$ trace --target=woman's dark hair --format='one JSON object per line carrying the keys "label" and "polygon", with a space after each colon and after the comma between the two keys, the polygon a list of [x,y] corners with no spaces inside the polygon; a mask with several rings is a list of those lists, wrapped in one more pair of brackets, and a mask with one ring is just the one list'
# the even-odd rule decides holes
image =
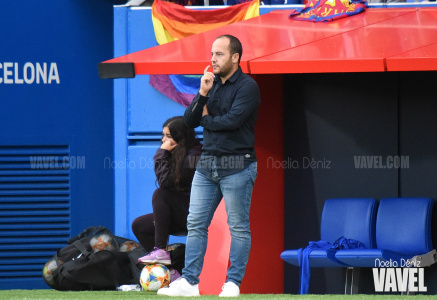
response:
{"label": "woman's dark hair", "polygon": [[178,145],[172,152],[172,157],[170,163],[171,171],[175,179],[175,187],[177,190],[181,190],[180,183],[182,166],[185,158],[188,152],[195,146],[200,143],[196,137],[194,129],[190,128],[186,125],[182,116],[177,116],[169,119],[163,124],[163,128],[168,127],[170,133],[172,138]]}

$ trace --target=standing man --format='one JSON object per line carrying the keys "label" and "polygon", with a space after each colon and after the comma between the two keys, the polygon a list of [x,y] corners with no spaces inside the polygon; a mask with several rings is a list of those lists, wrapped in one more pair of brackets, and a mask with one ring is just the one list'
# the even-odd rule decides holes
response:
{"label": "standing man", "polygon": [[188,233],[186,245],[185,264],[182,277],[167,288],[160,289],[157,295],[180,296],[199,296],[199,276],[202,270],[207,243],[209,225],[222,198],[224,198],[231,238],[230,257],[230,266],[227,272],[227,279],[219,296],[224,297],[238,297],[240,292],[239,287],[245,273],[251,246],[251,238],[249,216],[252,192],[257,173],[257,163],[254,146],[255,140],[255,126],[260,100],[259,86],[251,77],[243,73],[239,65],[242,54],[242,45],[236,37],[229,35],[222,35],[213,42],[211,53],[212,72],[208,72],[209,66],[205,68],[199,92],[185,112],[185,123],[192,128],[203,126],[204,143],[201,156],[193,179],[187,223]]}

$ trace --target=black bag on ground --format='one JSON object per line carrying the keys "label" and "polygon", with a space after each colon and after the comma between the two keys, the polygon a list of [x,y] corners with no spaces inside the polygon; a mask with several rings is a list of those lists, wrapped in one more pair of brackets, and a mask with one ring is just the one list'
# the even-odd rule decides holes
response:
{"label": "black bag on ground", "polygon": [[98,226],[96,227],[90,227],[77,236],[70,239],[67,246],[57,251],[56,255],[47,262],[43,270],[43,277],[46,283],[51,287],[58,290],[70,290],[74,291],[89,290],[114,290],[119,286],[125,284],[137,284],[138,282],[133,275],[130,263],[129,254],[132,250],[142,247],[134,241],[113,235],[111,231],[104,227]]}

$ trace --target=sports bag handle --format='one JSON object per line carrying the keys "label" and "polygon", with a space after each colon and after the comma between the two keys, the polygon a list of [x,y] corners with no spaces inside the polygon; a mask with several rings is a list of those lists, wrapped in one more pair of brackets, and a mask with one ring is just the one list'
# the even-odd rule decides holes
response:
{"label": "sports bag handle", "polygon": [[73,242],[74,247],[76,247],[81,253],[77,258],[81,257],[83,254],[86,258],[90,258],[89,257],[92,253],[87,250],[85,246],[84,246],[80,240],[77,240]]}

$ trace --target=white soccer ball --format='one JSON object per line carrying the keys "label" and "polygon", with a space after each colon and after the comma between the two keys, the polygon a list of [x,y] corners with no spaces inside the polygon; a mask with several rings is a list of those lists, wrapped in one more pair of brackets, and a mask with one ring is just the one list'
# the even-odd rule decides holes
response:
{"label": "white soccer ball", "polygon": [[145,291],[150,291],[155,292],[161,288],[169,285],[170,281],[170,273],[167,267],[161,264],[153,264],[147,265],[142,269],[140,276],[140,283]]}
{"label": "white soccer ball", "polygon": [[94,237],[90,240],[90,245],[95,253],[102,250],[111,250],[115,248],[115,241],[111,236],[106,234],[102,234],[102,235]]}

